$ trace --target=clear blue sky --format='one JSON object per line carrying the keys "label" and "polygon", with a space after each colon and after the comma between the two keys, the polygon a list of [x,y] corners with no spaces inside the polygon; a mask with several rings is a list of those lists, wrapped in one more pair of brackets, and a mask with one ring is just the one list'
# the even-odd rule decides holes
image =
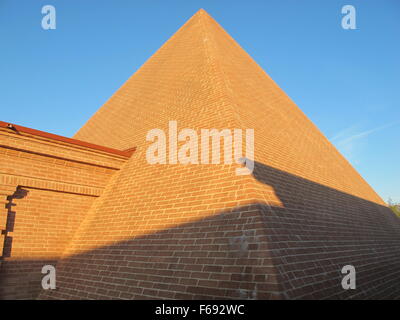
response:
{"label": "clear blue sky", "polygon": [[[343,0],[280,0],[238,1],[232,0],[188,1],[156,0],[151,1],[49,0],[0,0],[0,120],[71,137],[111,95],[191,16],[201,7],[209,12],[285,91],[333,143],[382,197],[400,202],[400,0]],[[46,31],[41,28],[41,7],[48,4],[55,6],[57,15],[57,29]],[[341,28],[341,7],[351,3],[356,9],[357,30],[345,30]]]}

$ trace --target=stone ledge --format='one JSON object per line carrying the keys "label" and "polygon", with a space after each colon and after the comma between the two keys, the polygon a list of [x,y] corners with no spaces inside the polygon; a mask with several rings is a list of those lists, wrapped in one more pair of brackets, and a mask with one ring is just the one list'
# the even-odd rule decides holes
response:
{"label": "stone ledge", "polygon": [[45,180],[29,177],[7,174],[0,173],[0,180],[1,190],[11,190],[10,195],[16,190],[17,186],[24,187],[40,189],[48,190],[52,191],[70,193],[90,196],[99,197],[104,189],[100,187],[72,184],[54,180]]}

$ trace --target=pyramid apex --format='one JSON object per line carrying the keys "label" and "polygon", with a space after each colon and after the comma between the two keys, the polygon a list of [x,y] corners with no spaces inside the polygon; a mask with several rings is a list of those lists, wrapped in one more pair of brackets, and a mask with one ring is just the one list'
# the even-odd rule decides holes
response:
{"label": "pyramid apex", "polygon": [[195,13],[198,14],[207,14],[207,12],[202,8],[201,8]]}
{"label": "pyramid apex", "polygon": [[206,11],[202,8],[200,8],[193,16],[193,17],[197,17],[198,15],[198,17],[205,16],[210,16],[207,11]]}

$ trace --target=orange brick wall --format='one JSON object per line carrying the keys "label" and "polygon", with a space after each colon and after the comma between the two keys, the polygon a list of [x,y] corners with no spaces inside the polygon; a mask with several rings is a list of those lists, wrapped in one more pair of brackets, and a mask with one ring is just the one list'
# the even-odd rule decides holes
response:
{"label": "orange brick wall", "polygon": [[[22,133],[16,133],[10,130],[0,128],[0,168],[3,180],[7,177],[17,179],[21,179],[25,178],[33,180],[37,179],[42,181],[57,183],[63,183],[69,192],[85,193],[89,191],[82,189],[85,185],[93,194],[100,193],[95,190],[104,187],[108,180],[126,161],[126,157],[112,155],[95,150],[91,150],[87,148],[79,148],[69,144],[42,138]],[[78,190],[79,186],[82,190]]]}
{"label": "orange brick wall", "polygon": [[3,258],[0,276],[0,298],[5,299],[35,299],[42,289],[41,280],[44,275],[40,273],[43,266],[49,264],[55,266],[62,253],[93,201],[94,197],[27,188],[18,188],[14,197],[9,197],[9,224],[13,223],[13,231],[8,233],[8,239],[7,244],[3,251]]}
{"label": "orange brick wall", "polygon": [[0,299],[36,299],[41,289],[42,267],[47,264],[56,265],[57,260],[61,258],[65,249],[95,200],[101,193],[112,175],[119,170],[126,161],[126,157],[74,145],[7,129],[0,128],[0,199],[2,207],[0,211],[0,228],[1,232],[0,245]]}
{"label": "orange brick wall", "polygon": [[[380,198],[299,109],[235,42],[205,12],[199,12],[185,25],[127,81],[75,136],[79,139],[123,150],[137,144],[138,150],[118,173],[114,175],[101,196],[91,209],[57,267],[59,277],[57,290],[42,292],[40,299],[106,298],[125,299],[150,298],[237,298],[260,299],[281,298],[395,298],[400,296],[398,267],[400,259],[397,249],[400,242],[400,223]],[[255,129],[256,168],[252,176],[235,176],[236,165],[151,165],[146,162],[146,134],[150,129],[159,128],[167,132],[169,120],[177,120],[179,128]],[[341,267],[353,263],[358,273],[358,291],[346,291],[341,288]]]}
{"label": "orange brick wall", "polygon": [[[263,299],[330,298],[400,298],[399,253],[400,223],[373,190],[285,94],[212,18],[202,10],[190,20],[122,86],[76,135],[77,139],[122,150],[138,146],[137,151],[131,158],[27,134],[19,134],[0,127],[0,196],[5,205],[0,217],[0,226],[5,232],[1,240],[3,256],[0,267],[0,298],[76,299],[223,298]],[[146,160],[146,133],[153,128],[168,130],[169,120],[177,120],[179,129],[215,129],[254,128],[256,168],[251,176],[235,176],[236,165],[149,165]],[[40,286],[42,264],[56,264],[58,289],[43,291]],[[357,272],[357,290],[344,291],[341,287],[341,267],[353,264]]]}

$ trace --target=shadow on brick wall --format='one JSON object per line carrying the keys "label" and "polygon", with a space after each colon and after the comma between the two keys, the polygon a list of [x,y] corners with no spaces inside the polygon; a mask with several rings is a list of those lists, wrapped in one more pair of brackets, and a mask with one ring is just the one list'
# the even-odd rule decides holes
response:
{"label": "shadow on brick wall", "polygon": [[16,191],[11,195],[7,197],[7,202],[5,206],[7,210],[7,214],[5,228],[4,230],[1,230],[1,233],[4,237],[4,242],[2,248],[2,253],[0,257],[0,261],[4,259],[11,256],[12,244],[12,236],[9,236],[9,233],[13,233],[14,229],[16,214],[15,208],[16,204],[14,203],[14,199],[23,199],[28,195],[29,191],[24,189],[20,187],[17,187]]}
{"label": "shadow on brick wall", "polygon": [[[42,266],[52,262],[27,260],[23,262],[4,261],[3,270],[8,270],[9,275],[25,268],[32,273],[30,265],[35,265],[37,277],[34,281],[19,289],[19,298],[27,291],[26,298],[55,299],[200,299],[346,299],[350,298],[365,299],[380,298],[393,299],[400,298],[400,220],[386,207],[298,177],[256,162],[254,175],[257,180],[272,187],[284,206],[275,207],[257,203],[228,210],[200,220],[102,247],[63,259],[57,263],[57,290],[42,290],[40,284]],[[342,277],[341,268],[349,263],[356,268],[357,290],[344,290],[341,285]],[[1,287],[1,298],[12,298],[15,293],[15,285]],[[0,277],[7,278],[3,271]],[[22,270],[19,278],[24,277]]]}
{"label": "shadow on brick wall", "polygon": [[[259,181],[272,187],[284,208],[263,206],[268,245],[273,253],[280,285],[287,298],[307,298],[311,299],[332,298],[400,298],[400,228],[400,220],[386,207],[288,173],[256,162],[253,176]],[[344,275],[341,272],[342,267],[349,264],[356,268],[357,282],[357,290],[342,290],[341,280]]]}

